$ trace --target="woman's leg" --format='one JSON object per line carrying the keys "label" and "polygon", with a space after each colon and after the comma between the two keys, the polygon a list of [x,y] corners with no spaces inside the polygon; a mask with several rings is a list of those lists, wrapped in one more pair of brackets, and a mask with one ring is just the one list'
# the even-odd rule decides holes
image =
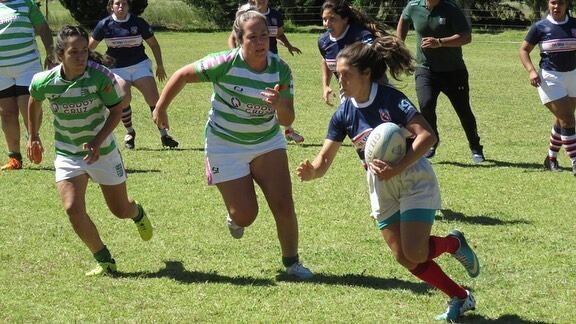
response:
{"label": "woman's leg", "polygon": [[16,97],[7,97],[3,98],[0,98],[0,115],[1,123],[10,159],[9,163],[3,166],[2,165],[2,170],[15,169],[21,169],[22,165],[22,157],[20,151],[20,135],[19,112],[18,103]]}
{"label": "woman's leg", "polygon": [[573,168],[573,174],[576,175],[576,134],[574,113],[576,105],[575,102],[576,98],[564,97],[563,98],[547,103],[546,106],[555,116],[560,127],[560,135],[562,142],[567,154],[571,160]]}
{"label": "woman's leg", "polygon": [[236,226],[243,227],[247,227],[253,223],[258,213],[258,205],[253,180],[251,175],[240,178],[216,184],[216,185],[220,192],[230,217]]}

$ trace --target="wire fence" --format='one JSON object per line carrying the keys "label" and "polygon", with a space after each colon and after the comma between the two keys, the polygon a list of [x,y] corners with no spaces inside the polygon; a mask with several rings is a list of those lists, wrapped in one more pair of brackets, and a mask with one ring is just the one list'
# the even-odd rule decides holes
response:
{"label": "wire fence", "polygon": [[[523,29],[530,25],[534,22],[517,9],[503,6],[499,6],[491,9],[463,9],[464,12],[472,26],[476,28],[486,28],[490,29],[499,28],[510,28]],[[281,8],[286,18],[296,25],[319,25],[322,23],[321,16],[321,6],[308,6],[306,7],[283,7]],[[372,17],[376,17],[379,22],[391,26],[396,26],[399,18],[404,7],[363,7],[362,10]]]}

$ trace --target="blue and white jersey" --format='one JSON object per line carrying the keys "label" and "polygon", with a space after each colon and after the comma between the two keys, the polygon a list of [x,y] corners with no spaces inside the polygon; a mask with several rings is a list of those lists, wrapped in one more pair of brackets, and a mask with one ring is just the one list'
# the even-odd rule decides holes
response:
{"label": "blue and white jersey", "polygon": [[404,128],[419,112],[411,102],[402,92],[389,85],[380,85],[376,83],[372,83],[368,102],[359,104],[352,98],[346,98],[333,115],[329,124],[327,139],[337,142],[343,142],[346,136],[350,138],[361,160],[364,164],[364,150],[367,139],[372,130],[379,125],[385,122],[392,122]]}
{"label": "blue and white jersey", "polygon": [[556,22],[549,16],[532,25],[525,39],[525,41],[533,45],[539,44],[541,59],[539,65],[541,69],[550,71],[567,72],[576,69],[576,19],[572,17],[567,16],[565,20],[561,22]]}
{"label": "blue and white jersey", "polygon": [[277,40],[276,38],[278,34],[278,29],[283,27],[284,23],[283,22],[283,17],[281,13],[275,9],[269,8],[267,12],[264,14],[267,20],[269,35],[269,51],[275,54],[278,54]]}
{"label": "blue and white jersey", "polygon": [[355,24],[350,24],[341,36],[337,38],[332,37],[329,31],[322,33],[318,40],[318,47],[321,54],[325,61],[327,66],[334,74],[337,78],[336,69],[336,60],[338,53],[348,45],[352,44],[358,41],[361,41],[365,43],[372,43],[374,37],[371,31],[370,31],[363,26]]}
{"label": "blue and white jersey", "polygon": [[97,41],[104,40],[108,48],[106,54],[112,57],[116,60],[114,68],[121,68],[134,65],[148,59],[143,45],[143,41],[153,36],[153,32],[149,24],[143,19],[135,15],[128,14],[125,20],[119,20],[113,15],[106,17],[99,22],[94,29],[91,37]]}

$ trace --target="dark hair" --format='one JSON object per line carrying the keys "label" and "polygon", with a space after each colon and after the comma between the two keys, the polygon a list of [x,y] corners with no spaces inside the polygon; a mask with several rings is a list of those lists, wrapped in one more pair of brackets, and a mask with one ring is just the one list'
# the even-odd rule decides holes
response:
{"label": "dark hair", "polygon": [[238,10],[236,14],[236,18],[233,25],[233,31],[236,38],[236,43],[241,44],[243,40],[243,36],[244,32],[243,29],[245,22],[253,18],[260,19],[267,25],[267,20],[265,16],[257,11],[256,8],[249,4],[246,4],[241,6]]}
{"label": "dark hair", "polygon": [[[72,37],[80,37],[84,39],[88,42],[89,38],[88,33],[80,26],[69,25],[65,25],[58,31],[54,48],[55,56],[59,59],[64,53],[68,39]],[[112,67],[115,63],[113,58],[107,55],[103,55],[97,52],[90,50],[88,59],[95,62],[108,67]]]}
{"label": "dark hair", "polygon": [[389,68],[389,74],[398,81],[401,74],[410,74],[415,71],[414,60],[410,52],[405,45],[404,42],[395,36],[386,36],[375,38],[371,44],[357,42],[346,47],[338,54],[337,59],[345,58],[350,65],[355,67],[362,72],[369,69],[371,72],[371,81],[377,81],[386,78],[386,72]]}
{"label": "dark hair", "polygon": [[[113,12],[112,7],[115,0],[108,0],[108,2],[106,8],[109,14],[112,14]],[[132,7],[132,0],[126,0],[128,4],[130,11]]]}
{"label": "dark hair", "polygon": [[367,15],[363,12],[351,6],[344,0],[326,0],[321,7],[321,15],[326,9],[332,10],[336,14],[343,18],[348,18],[349,25],[354,23],[363,26],[367,29],[376,37],[382,37],[390,35],[385,31],[384,27],[379,23]]}

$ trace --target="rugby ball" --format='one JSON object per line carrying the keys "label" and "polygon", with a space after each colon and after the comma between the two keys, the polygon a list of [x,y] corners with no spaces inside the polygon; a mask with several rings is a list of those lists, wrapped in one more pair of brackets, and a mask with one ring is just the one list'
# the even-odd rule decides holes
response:
{"label": "rugby ball", "polygon": [[371,163],[374,159],[394,163],[400,160],[406,153],[406,131],[394,123],[389,122],[385,122],[374,128],[368,137],[365,146],[365,159],[366,163]]}

